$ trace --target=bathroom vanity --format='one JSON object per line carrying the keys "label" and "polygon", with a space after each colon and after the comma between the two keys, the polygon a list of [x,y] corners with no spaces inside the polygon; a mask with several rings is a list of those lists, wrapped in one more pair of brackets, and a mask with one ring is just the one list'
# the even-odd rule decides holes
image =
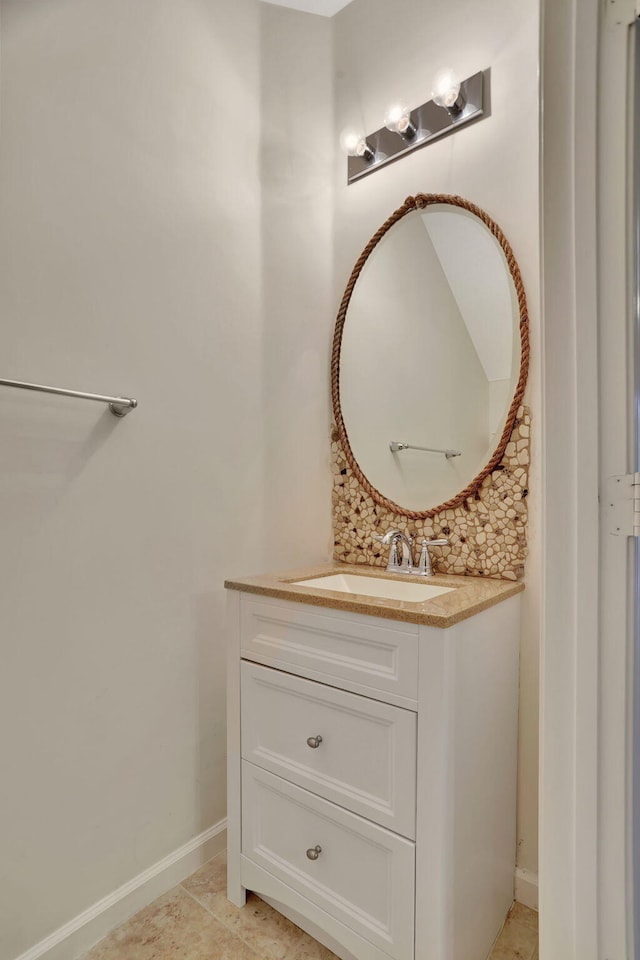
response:
{"label": "bathroom vanity", "polygon": [[[345,960],[486,960],[513,901],[516,851],[516,782],[520,596],[525,556],[530,424],[523,404],[529,357],[528,312],[520,271],[506,236],[486,211],[459,196],[421,194],[407,198],[371,238],[350,275],[336,320],[331,358],[334,545],[337,562],[316,569],[229,581],[228,712],[228,898],[241,908],[248,890],[254,891]],[[387,361],[399,353],[416,361],[397,380]],[[417,565],[413,545],[417,537],[422,547]],[[387,573],[377,567],[389,549]],[[432,577],[431,548],[440,574]]]}
{"label": "bathroom vanity", "polygon": [[385,583],[417,581],[371,568],[336,563],[304,571],[227,582],[229,621],[228,685],[228,898],[242,907],[248,889],[254,891],[344,959],[373,960],[485,960],[514,898],[519,620],[521,583],[470,577],[436,576],[427,581],[440,594],[420,601],[370,596],[339,588],[338,575],[366,575],[385,594]]}

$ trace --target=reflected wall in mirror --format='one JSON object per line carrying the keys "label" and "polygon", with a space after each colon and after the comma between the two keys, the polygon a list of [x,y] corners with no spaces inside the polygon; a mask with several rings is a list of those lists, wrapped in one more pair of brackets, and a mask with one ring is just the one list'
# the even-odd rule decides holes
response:
{"label": "reflected wall in mirror", "polygon": [[519,269],[505,235],[484,211],[458,196],[422,195],[408,198],[372,238],[353,270],[336,322],[332,360],[332,393],[337,432],[352,470],[366,491],[382,506],[409,517],[425,518],[457,505],[475,493],[485,477],[498,466],[505,451],[525,389],[529,357],[527,305]]}

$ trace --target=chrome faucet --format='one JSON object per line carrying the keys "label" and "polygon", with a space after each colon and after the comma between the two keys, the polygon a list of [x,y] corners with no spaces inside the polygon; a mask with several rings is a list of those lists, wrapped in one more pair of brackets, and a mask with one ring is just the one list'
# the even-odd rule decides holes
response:
{"label": "chrome faucet", "polygon": [[[414,574],[422,576],[433,576],[433,568],[429,548],[433,546],[449,545],[449,541],[443,538],[431,540],[424,538],[421,542],[421,551],[418,565],[414,568],[412,550],[414,539],[397,529],[392,529],[383,536],[375,535],[374,539],[383,544],[390,546],[389,558],[387,566],[387,572],[395,573]],[[400,558],[399,549],[400,543],[402,547],[402,558]]]}
{"label": "chrome faucet", "polygon": [[[413,561],[412,554],[413,538],[408,537],[406,534],[396,529],[388,531],[384,536],[375,536],[374,538],[383,544],[390,546],[389,560],[387,566],[387,572],[402,573],[410,574],[413,573]],[[402,545],[402,559],[400,559],[398,548],[399,543]]]}

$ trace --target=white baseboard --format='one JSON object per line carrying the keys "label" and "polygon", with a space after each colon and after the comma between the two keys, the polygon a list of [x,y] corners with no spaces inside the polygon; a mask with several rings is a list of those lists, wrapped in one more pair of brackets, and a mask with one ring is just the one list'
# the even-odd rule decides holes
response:
{"label": "white baseboard", "polygon": [[517,867],[515,873],[515,885],[514,889],[516,901],[537,911],[538,909],[538,874],[523,868]]}
{"label": "white baseboard", "polygon": [[182,881],[204,863],[223,850],[226,842],[226,819],[214,825],[108,895],[22,954],[15,960],[75,960],[110,932],[138,911]]}

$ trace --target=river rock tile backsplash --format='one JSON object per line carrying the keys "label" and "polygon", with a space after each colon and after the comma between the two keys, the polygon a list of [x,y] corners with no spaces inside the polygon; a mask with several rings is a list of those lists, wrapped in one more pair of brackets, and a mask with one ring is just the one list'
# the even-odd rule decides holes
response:
{"label": "river rock tile backsplash", "polygon": [[413,520],[392,512],[374,501],[361,486],[349,467],[335,428],[332,432],[334,559],[344,562],[386,566],[389,551],[372,538],[396,527],[418,539],[447,537],[450,546],[432,548],[434,571],[459,575],[496,577],[511,580],[522,580],[527,552],[527,504],[530,455],[531,410],[523,406],[519,410],[512,434],[500,466],[483,481],[476,496],[453,509],[447,509],[427,520]]}

